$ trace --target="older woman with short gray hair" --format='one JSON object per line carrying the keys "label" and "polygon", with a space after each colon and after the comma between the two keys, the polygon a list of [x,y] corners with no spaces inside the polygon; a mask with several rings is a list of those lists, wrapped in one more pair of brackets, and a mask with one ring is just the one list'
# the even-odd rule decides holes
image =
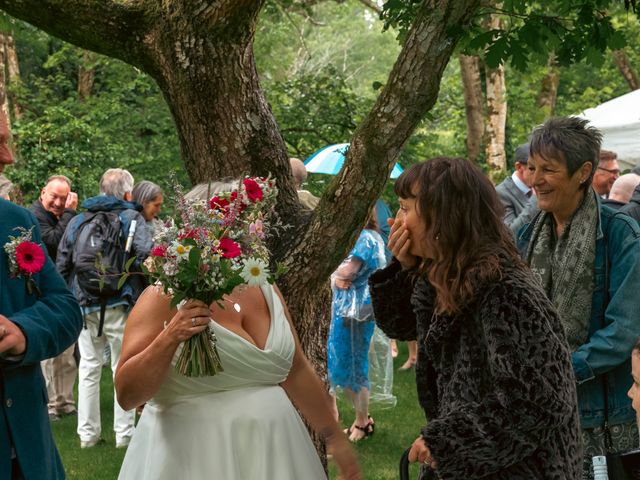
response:
{"label": "older woman with short gray hair", "polygon": [[163,202],[163,191],[158,185],[150,181],[145,180],[138,183],[133,187],[132,193],[133,201],[134,201],[143,206],[142,214],[146,221],[148,227],[152,234],[155,229],[154,222],[157,221],[157,217],[160,212]]}

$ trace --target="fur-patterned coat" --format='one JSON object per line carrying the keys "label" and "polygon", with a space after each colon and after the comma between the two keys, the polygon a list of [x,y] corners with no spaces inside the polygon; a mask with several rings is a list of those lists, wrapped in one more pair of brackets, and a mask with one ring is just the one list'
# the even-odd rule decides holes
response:
{"label": "fur-patterned coat", "polygon": [[474,300],[464,307],[464,312],[454,317],[434,314],[435,290],[427,281],[416,276],[416,272],[404,271],[395,260],[390,266],[370,276],[371,293],[377,325],[391,338],[418,341],[418,359],[416,377],[419,399],[428,421],[421,433],[437,464],[437,478],[458,480],[487,479],[521,480],[544,479],[572,480],[581,478],[582,468],[581,440],[574,375],[562,325],[554,308],[528,271],[506,260],[502,262],[502,280],[495,283],[479,286]]}

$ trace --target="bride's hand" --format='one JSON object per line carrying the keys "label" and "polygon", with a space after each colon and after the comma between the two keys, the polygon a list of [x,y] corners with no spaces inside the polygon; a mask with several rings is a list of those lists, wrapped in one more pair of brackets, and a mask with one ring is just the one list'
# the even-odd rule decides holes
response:
{"label": "bride's hand", "polygon": [[203,331],[207,328],[210,318],[210,310],[208,305],[201,301],[195,300],[188,300],[177,312],[166,326],[165,333],[177,342],[182,342]]}
{"label": "bride's hand", "polygon": [[327,443],[332,454],[332,458],[340,473],[340,480],[362,480],[362,474],[355,453],[346,436],[341,430],[328,439],[327,438]]}

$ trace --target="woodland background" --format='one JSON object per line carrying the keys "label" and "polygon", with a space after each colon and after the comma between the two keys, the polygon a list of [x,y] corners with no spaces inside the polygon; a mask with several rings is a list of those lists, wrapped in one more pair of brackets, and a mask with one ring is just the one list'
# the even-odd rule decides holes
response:
{"label": "woodland background", "polygon": [[[68,175],[81,199],[97,194],[97,183],[105,169],[116,166],[129,169],[137,180],[148,179],[170,190],[168,172],[176,172],[180,183],[190,185],[182,163],[174,121],[156,84],[149,76],[126,63],[73,46],[4,13],[0,17],[0,104],[10,115],[18,162],[5,173],[20,190],[22,200],[28,204],[36,198],[43,182],[52,172]],[[291,155],[303,159],[325,145],[348,141],[359,123],[371,108],[400,50],[399,32],[392,27],[384,30],[377,5],[366,1],[320,2],[306,8],[270,0],[264,6],[257,24],[254,47],[260,81]],[[438,155],[468,156],[486,168],[497,182],[511,169],[514,147],[526,141],[532,128],[549,116],[573,114],[640,87],[635,69],[640,67],[640,27],[636,17],[625,10],[621,3],[612,20],[616,28],[628,38],[626,47],[590,57],[572,66],[559,66],[550,53],[548,62],[528,62],[516,69],[511,63],[492,69],[486,54],[452,57],[443,76],[437,103],[416,128],[399,160],[404,167]],[[312,174],[307,188],[319,194],[328,179]],[[384,196],[393,206],[395,201],[388,185]]]}

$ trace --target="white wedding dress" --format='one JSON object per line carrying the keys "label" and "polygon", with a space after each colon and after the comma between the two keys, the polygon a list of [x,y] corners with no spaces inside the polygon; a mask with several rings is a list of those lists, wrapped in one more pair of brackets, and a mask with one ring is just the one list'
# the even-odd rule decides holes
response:
{"label": "white wedding dress", "polygon": [[300,417],[280,384],[286,379],[292,364],[295,348],[293,336],[279,297],[270,284],[261,288],[271,312],[271,324],[264,351],[214,321],[213,327],[218,339],[217,345],[224,371],[212,377],[191,378],[180,375],[172,369],[167,378],[153,399],[146,404],[121,467],[119,480],[197,480],[201,479],[224,480],[294,480],[327,478],[313,444]]}

